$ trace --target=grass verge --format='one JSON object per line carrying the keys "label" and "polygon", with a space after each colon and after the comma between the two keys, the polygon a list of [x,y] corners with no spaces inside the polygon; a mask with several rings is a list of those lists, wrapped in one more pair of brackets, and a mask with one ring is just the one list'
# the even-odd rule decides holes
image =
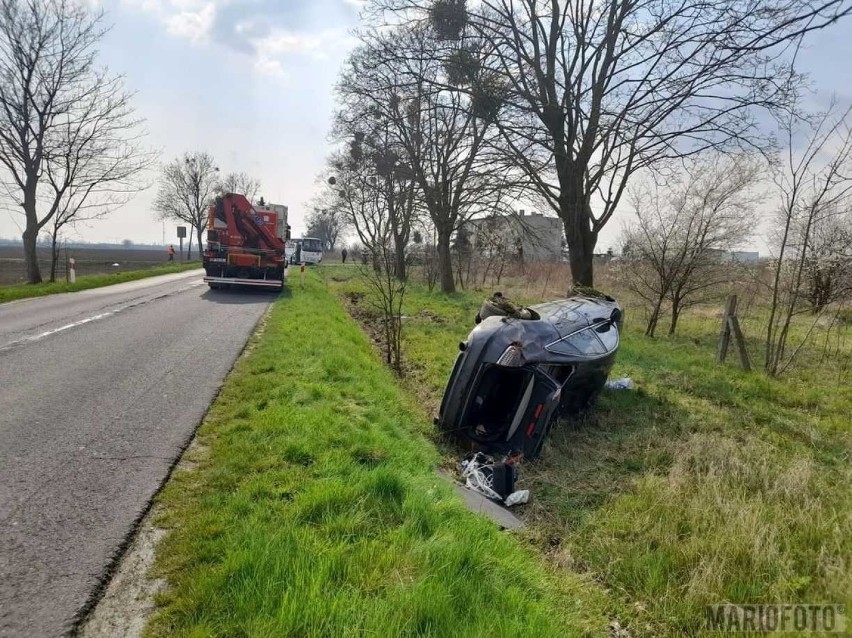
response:
{"label": "grass verge", "polygon": [[156,573],[171,585],[158,599],[160,610],[147,629],[148,636],[576,636],[606,632],[605,595],[584,577],[556,574],[527,544],[466,510],[449,485],[433,472],[440,455],[425,436],[427,418],[378,360],[365,336],[312,272],[305,285],[286,292],[272,311],[262,335],[237,364],[198,433],[198,442],[209,451],[192,471],[177,473],[158,498],[164,510],[157,524],[171,530],[159,548]]}
{"label": "grass verge", "polygon": [[[557,424],[539,460],[521,465],[521,487],[530,488],[534,500],[521,511],[538,547],[570,579],[582,572],[603,585],[613,598],[611,609],[632,636],[677,636],[701,634],[705,618],[705,604],[828,603],[852,605],[852,424],[852,395],[847,382],[827,366],[801,367],[780,380],[713,363],[719,321],[714,315],[685,317],[677,337],[652,339],[644,337],[627,306],[627,324],[613,376],[632,376],[638,390],[604,392],[596,409],[584,417]],[[422,285],[410,282],[404,312],[404,356],[410,390],[435,413],[460,340],[466,337],[485,292],[431,293]],[[325,278],[338,293],[366,290],[358,279],[358,269],[329,268]],[[445,447],[449,461],[457,458],[459,451]]]}
{"label": "grass verge", "polygon": [[7,286],[0,286],[0,303],[27,298],[44,296],[52,294],[81,291],[155,276],[180,272],[200,268],[202,262],[191,262],[182,264],[166,265],[143,270],[131,271],[105,275],[92,275],[78,277],[76,282],[72,284],[63,281],[51,282],[45,282],[38,284],[18,284]]}

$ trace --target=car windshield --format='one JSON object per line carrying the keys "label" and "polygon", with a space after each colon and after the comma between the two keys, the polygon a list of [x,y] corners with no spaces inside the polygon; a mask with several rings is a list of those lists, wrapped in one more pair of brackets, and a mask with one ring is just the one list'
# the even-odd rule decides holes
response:
{"label": "car windshield", "polygon": [[608,350],[598,337],[593,326],[586,329],[578,331],[548,346],[547,349],[553,352],[574,356],[592,356],[605,354]]}

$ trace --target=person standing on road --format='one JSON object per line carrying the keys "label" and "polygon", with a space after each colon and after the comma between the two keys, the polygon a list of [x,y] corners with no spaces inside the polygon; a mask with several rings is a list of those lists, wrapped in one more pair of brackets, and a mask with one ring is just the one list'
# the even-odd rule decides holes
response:
{"label": "person standing on road", "polygon": [[167,248],[168,257],[168,261],[170,262],[174,261],[175,250],[173,246],[174,245],[169,245],[168,250]]}
{"label": "person standing on road", "polygon": [[341,252],[342,263],[345,264],[348,253],[346,248],[343,248]]}

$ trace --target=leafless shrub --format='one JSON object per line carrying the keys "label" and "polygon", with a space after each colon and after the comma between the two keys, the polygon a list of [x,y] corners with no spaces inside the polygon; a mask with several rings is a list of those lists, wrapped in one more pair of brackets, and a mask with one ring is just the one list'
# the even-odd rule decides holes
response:
{"label": "leafless shrub", "polygon": [[627,256],[622,265],[623,275],[631,290],[648,304],[650,312],[645,334],[653,337],[665,303],[669,304],[671,316],[669,335],[676,331],[678,320],[683,310],[718,294],[720,286],[732,280],[732,273],[736,265],[730,262],[729,251],[747,239],[754,224],[754,188],[760,177],[760,170],[755,161],[746,157],[730,158],[714,155],[690,160],[685,164],[683,176],[664,184],[654,183],[632,189],[631,197],[637,220],[635,226],[626,228],[624,235]]}
{"label": "leafless shrub", "polygon": [[788,347],[792,320],[795,315],[813,308],[812,304],[806,304],[809,260],[820,259],[813,249],[819,244],[820,228],[831,224],[838,212],[852,209],[852,108],[841,111],[831,107],[825,112],[808,119],[793,115],[786,116],[780,123],[788,150],[774,166],[774,179],[781,202],[778,218],[777,255],[774,268],[769,316],[766,327],[764,369],[771,376],[780,375],[790,366],[816,326],[821,314],[820,310],[804,336],[790,354]]}

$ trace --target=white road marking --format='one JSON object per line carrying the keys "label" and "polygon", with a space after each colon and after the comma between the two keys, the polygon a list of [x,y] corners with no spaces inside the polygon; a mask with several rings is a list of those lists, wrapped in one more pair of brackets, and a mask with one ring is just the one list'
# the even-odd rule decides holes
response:
{"label": "white road marking", "polygon": [[60,327],[4,344],[0,348],[0,352],[19,346],[36,342],[61,332],[112,316],[120,312],[136,307],[198,287],[204,285],[204,281],[198,281],[190,284],[177,290],[172,291],[140,301],[135,301],[106,312],[101,313],[61,326]]}
{"label": "white road marking", "polygon": [[41,339],[60,332],[109,316],[119,311],[118,309],[112,311],[95,315],[79,321],[68,324],[52,330],[47,331],[37,335],[29,337],[21,341],[37,341]]}

